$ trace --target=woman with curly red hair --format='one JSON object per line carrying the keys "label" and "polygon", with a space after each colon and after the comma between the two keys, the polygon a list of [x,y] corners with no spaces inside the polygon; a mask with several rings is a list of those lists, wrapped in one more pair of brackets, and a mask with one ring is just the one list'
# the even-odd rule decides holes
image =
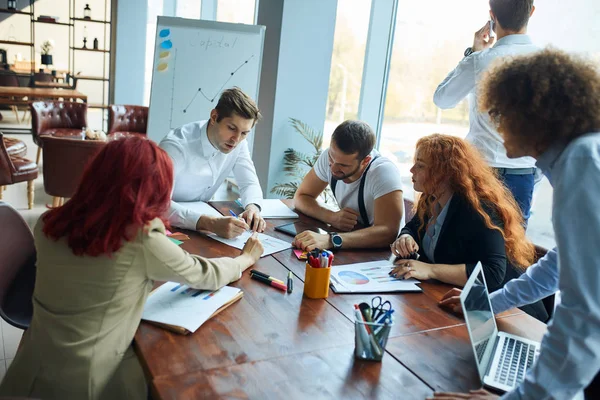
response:
{"label": "woman with curly red hair", "polygon": [[154,143],[141,137],[130,137],[108,143],[86,168],[76,193],[65,205],[45,213],[35,227],[34,234],[37,256],[37,274],[33,299],[33,317],[29,328],[24,334],[21,345],[0,387],[0,395],[35,397],[50,399],[146,399],[147,387],[143,372],[131,346],[134,334],[139,324],[145,301],[153,286],[153,280],[174,281],[199,289],[215,290],[240,278],[243,271],[255,263],[262,253],[262,246],[256,237],[249,239],[240,257],[209,259],[189,254],[167,239],[162,217],[170,206],[170,195],[173,183],[173,168],[169,156]]}
{"label": "woman with curly red hair", "polygon": [[[456,137],[438,134],[434,134],[420,139],[416,144],[415,163],[411,170],[415,191],[422,193],[417,203],[416,214],[406,225],[392,246],[394,252],[405,260],[397,261],[397,267],[390,273],[398,277],[424,279],[435,279],[455,285],[464,285],[477,262],[481,262],[490,290],[497,290],[509,278],[518,276],[522,270],[532,262],[534,257],[534,246],[526,239],[522,216],[514,199],[506,187],[498,180],[493,171],[484,161],[475,148],[464,140]],[[549,317],[540,303],[527,311],[543,321]],[[420,254],[418,260],[407,258],[415,258],[416,253]]]}

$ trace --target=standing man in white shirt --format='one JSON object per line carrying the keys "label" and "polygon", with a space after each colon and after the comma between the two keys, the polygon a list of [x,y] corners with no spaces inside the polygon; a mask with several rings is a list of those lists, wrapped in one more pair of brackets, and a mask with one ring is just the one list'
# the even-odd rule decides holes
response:
{"label": "standing man in white shirt", "polygon": [[[434,94],[434,103],[441,109],[453,108],[467,96],[469,104],[469,113],[470,127],[466,139],[477,148],[491,167],[495,168],[499,177],[510,190],[521,209],[525,222],[529,219],[534,185],[535,160],[530,157],[508,158],[503,145],[503,140],[486,114],[479,112],[477,108],[477,86],[491,63],[498,59],[506,59],[516,55],[534,52],[538,49],[527,34],[527,24],[535,9],[532,0],[489,0],[491,22],[486,22],[482,28],[475,33],[473,45],[464,51],[464,57],[457,66],[440,84]],[[490,27],[492,23],[498,39],[495,44]]]}
{"label": "standing man in white shirt", "polygon": [[[250,155],[246,138],[260,117],[259,110],[254,101],[238,87],[224,90],[215,108],[210,112],[210,119],[189,123],[172,131],[160,142],[160,146],[168,153],[174,164],[174,185],[168,219],[171,225],[187,229],[213,232],[224,238],[235,238],[248,229],[260,232],[264,231],[265,223],[260,214],[260,206],[262,202],[262,192],[253,162]],[[219,217],[209,216],[187,208],[177,202],[209,201],[232,171],[241,191],[241,200],[245,210],[236,218],[232,216]]]}
{"label": "standing man in white shirt", "polygon": [[[598,240],[600,233],[600,115],[600,73],[596,64],[591,60],[582,60],[555,50],[546,50],[530,56],[517,58],[509,63],[500,66],[482,82],[481,110],[488,110],[502,135],[509,157],[533,156],[553,187],[552,220],[557,246],[519,278],[509,281],[502,289],[491,294],[491,303],[495,313],[541,299],[559,289],[561,296],[541,343],[539,358],[527,372],[524,381],[514,390],[505,394],[501,399],[566,399],[581,398],[581,391],[585,388],[586,399],[600,399],[600,264],[598,254]],[[435,399],[493,399],[497,397],[482,390],[468,394],[436,393]],[[458,290],[446,294],[442,303],[456,310]]]}
{"label": "standing man in white shirt", "polygon": [[[395,240],[403,223],[403,207],[402,184],[399,171],[392,161],[380,155],[374,148],[376,137],[370,126],[366,122],[349,120],[339,125],[332,134],[330,147],[321,154],[314,166],[304,178],[294,197],[295,207],[303,213],[327,223],[343,233],[332,232],[329,235],[306,231],[299,234],[295,237],[293,245],[304,250],[324,249],[388,247]],[[329,184],[339,206],[340,211],[333,211],[319,204],[317,198]],[[364,228],[349,233],[359,222]]]}

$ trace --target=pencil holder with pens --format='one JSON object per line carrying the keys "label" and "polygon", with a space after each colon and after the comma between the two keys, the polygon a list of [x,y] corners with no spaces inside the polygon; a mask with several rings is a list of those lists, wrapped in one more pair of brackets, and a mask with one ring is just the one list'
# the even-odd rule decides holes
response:
{"label": "pencil holder with pens", "polygon": [[389,319],[384,323],[372,323],[364,321],[363,318],[355,317],[355,358],[366,360],[381,361],[386,347],[390,331],[393,324],[393,319]]}
{"label": "pencil holder with pens", "polygon": [[316,299],[328,297],[331,267],[324,267],[316,268],[312,266],[307,262],[306,264],[304,286],[304,295],[310,298]]}

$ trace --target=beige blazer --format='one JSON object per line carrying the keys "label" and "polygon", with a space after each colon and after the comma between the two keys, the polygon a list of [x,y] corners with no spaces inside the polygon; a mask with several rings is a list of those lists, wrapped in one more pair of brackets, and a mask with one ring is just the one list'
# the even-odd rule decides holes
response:
{"label": "beige blazer", "polygon": [[200,289],[214,290],[242,277],[241,265],[232,258],[208,259],[189,254],[166,238],[164,224],[156,218],[144,229],[139,231],[135,240],[128,242],[111,257],[105,256],[94,257],[73,255],[64,237],[55,242],[43,235],[41,219],[35,226],[34,235],[37,254],[37,273],[33,301],[34,312],[30,328],[25,332],[22,343],[0,386],[0,396],[24,396],[50,399],[147,399],[147,385],[139,362],[133,351],[131,343],[140,321],[145,301],[153,286],[153,280],[178,282]]}

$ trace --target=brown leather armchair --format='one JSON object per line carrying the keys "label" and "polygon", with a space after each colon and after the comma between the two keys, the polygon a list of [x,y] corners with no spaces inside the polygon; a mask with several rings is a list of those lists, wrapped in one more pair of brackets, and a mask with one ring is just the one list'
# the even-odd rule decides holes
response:
{"label": "brown leather armchair", "polygon": [[54,197],[53,202],[53,206],[57,206],[63,203],[64,199],[72,197],[76,190],[82,177],[85,166],[107,143],[103,141],[60,138],[45,135],[47,136],[42,136],[44,152],[44,165],[43,172],[45,192]]}
{"label": "brown leather armchair", "polygon": [[27,151],[27,147],[25,143],[19,139],[13,138],[4,137],[3,139],[5,147],[6,147],[8,155],[12,157],[21,157],[25,156]]}
{"label": "brown leather armchair", "polygon": [[27,181],[28,205],[29,210],[33,208],[34,194],[34,188],[33,181],[38,177],[38,167],[36,163],[24,158],[16,156],[11,157],[8,153],[4,141],[3,135],[0,131],[0,199],[2,199],[3,186]]}
{"label": "brown leather armchair", "polygon": [[108,130],[108,135],[117,133],[126,134],[146,134],[148,117],[148,107],[131,105],[112,105],[109,107]]}
{"label": "brown leather armchair", "polygon": [[[11,71],[2,71],[0,74],[0,86],[19,87],[20,85],[19,79],[15,73]],[[16,117],[17,123],[21,122],[19,117],[18,108],[16,105],[9,105],[10,109],[12,110]]]}
{"label": "brown leather armchair", "polygon": [[34,142],[39,146],[36,158],[36,163],[39,163],[40,156],[43,145],[41,138],[44,136],[51,136],[67,138],[81,138],[82,128],[87,127],[87,104],[85,103],[54,101],[40,101],[31,103],[32,127],[32,133]]}

